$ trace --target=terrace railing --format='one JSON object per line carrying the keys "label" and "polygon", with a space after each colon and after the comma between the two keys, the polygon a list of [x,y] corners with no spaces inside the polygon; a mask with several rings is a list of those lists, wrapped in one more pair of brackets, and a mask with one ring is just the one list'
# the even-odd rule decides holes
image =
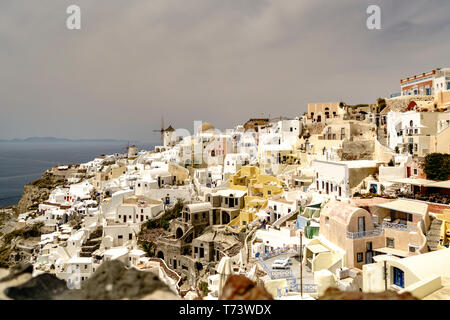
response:
{"label": "terrace railing", "polygon": [[385,221],[381,223],[381,227],[377,228],[373,230],[358,232],[347,232],[346,234],[348,239],[355,239],[378,236],[382,234],[385,228],[408,232],[413,232],[417,230],[417,226],[415,225],[402,224],[398,223],[393,223]]}
{"label": "terrace railing", "polygon": [[412,225],[395,223],[388,222],[384,221],[382,224],[382,228],[384,229],[385,228],[393,229],[401,231],[412,232],[417,230],[417,226],[416,225]]}
{"label": "terrace railing", "polygon": [[375,229],[366,231],[356,232],[347,232],[347,238],[354,239],[355,239],[378,236],[382,234],[383,230],[382,228],[377,228]]}

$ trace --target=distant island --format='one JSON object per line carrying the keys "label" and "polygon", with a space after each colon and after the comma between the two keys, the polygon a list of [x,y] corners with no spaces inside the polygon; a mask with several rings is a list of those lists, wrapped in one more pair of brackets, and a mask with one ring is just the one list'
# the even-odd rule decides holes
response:
{"label": "distant island", "polygon": [[0,139],[0,143],[114,143],[129,144],[127,143],[134,144],[142,144],[141,142],[137,141],[122,140],[110,139],[72,139],[52,137],[27,137],[29,138],[20,139],[14,138],[16,139]]}

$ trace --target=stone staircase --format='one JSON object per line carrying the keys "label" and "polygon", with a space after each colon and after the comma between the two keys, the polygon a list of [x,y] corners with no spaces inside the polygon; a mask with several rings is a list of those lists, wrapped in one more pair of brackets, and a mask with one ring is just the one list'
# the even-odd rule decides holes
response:
{"label": "stone staircase", "polygon": [[293,211],[282,217],[274,222],[272,226],[275,227],[279,227],[285,223],[286,221],[293,220],[293,217],[299,214],[299,211],[297,210],[295,211]]}
{"label": "stone staircase", "polygon": [[102,228],[98,228],[98,229],[91,233],[88,239],[83,243],[79,256],[82,257],[91,257],[93,252],[98,249],[99,249],[102,239]]}
{"label": "stone staircase", "polygon": [[430,228],[427,233],[426,236],[427,240],[427,244],[430,251],[434,251],[436,250],[440,240],[441,226],[443,222],[444,221],[434,218],[431,223]]}

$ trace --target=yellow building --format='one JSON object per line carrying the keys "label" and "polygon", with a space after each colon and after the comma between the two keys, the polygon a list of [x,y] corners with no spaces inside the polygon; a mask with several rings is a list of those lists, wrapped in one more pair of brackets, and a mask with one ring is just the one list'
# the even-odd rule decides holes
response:
{"label": "yellow building", "polygon": [[443,214],[436,214],[436,218],[442,221],[440,233],[440,239],[438,247],[440,249],[448,248],[449,247],[450,239],[450,209],[445,209]]}
{"label": "yellow building", "polygon": [[232,220],[229,224],[231,226],[237,226],[242,227],[250,223],[256,218],[256,214],[262,209],[266,208],[268,204],[268,199],[276,195],[283,193],[284,189],[280,180],[273,176],[264,174],[260,174],[260,169],[255,166],[244,166],[235,174],[230,176],[229,181],[230,184],[229,188],[237,190],[247,190],[247,195],[244,199],[244,207],[240,212],[239,216]]}
{"label": "yellow building", "polygon": [[122,175],[126,173],[127,169],[126,165],[121,161],[117,161],[117,163],[107,166],[103,167],[100,171],[96,172],[95,177],[93,181],[93,184],[96,189],[100,188],[103,182],[109,181],[118,178]]}

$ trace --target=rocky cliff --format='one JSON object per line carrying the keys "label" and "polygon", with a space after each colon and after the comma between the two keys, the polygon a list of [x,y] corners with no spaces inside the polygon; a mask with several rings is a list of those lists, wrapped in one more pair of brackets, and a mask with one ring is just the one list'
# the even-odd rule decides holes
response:
{"label": "rocky cliff", "polygon": [[49,172],[45,172],[43,176],[39,179],[29,184],[24,187],[24,191],[20,200],[17,205],[17,210],[18,214],[23,213],[37,209],[39,204],[47,200],[50,194],[53,189],[64,184],[65,180],[60,176],[56,176]]}

